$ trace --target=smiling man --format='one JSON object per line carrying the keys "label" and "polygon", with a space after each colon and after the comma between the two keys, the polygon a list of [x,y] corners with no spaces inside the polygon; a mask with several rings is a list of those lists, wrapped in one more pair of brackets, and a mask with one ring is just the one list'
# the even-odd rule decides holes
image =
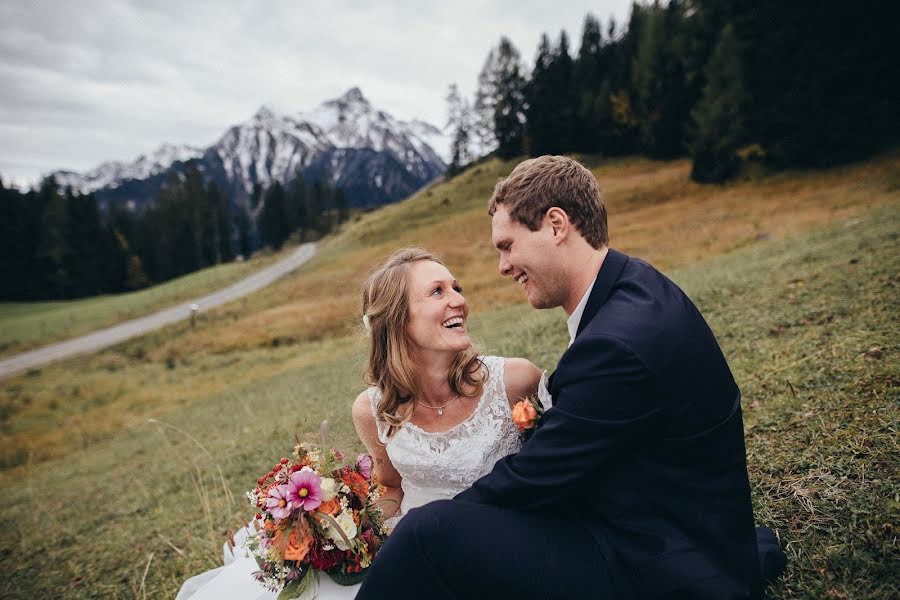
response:
{"label": "smiling man", "polygon": [[548,384],[554,402],[520,452],[498,461],[491,472],[451,501],[434,503],[403,521],[396,532],[411,550],[408,561],[393,575],[376,563],[369,577],[396,584],[380,588],[396,590],[404,580],[409,591],[393,597],[468,598],[492,597],[539,598],[760,598],[763,588],[756,537],[761,539],[766,560],[784,561],[771,530],[754,530],[745,452],[739,390],[713,334],[694,304],[673,282],[646,263],[609,248],[606,212],[602,193],[594,176],[578,162],[562,156],[544,156],[520,163],[507,178],[498,183],[491,198],[492,240],[500,255],[499,272],[522,285],[529,304],[538,309],[561,307],[567,312],[570,342]]}

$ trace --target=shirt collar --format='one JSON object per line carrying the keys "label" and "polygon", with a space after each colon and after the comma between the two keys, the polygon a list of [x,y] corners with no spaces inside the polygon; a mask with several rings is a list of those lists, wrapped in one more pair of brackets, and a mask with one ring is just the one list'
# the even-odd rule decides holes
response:
{"label": "shirt collar", "polygon": [[580,301],[573,312],[569,317],[567,321],[567,325],[570,336],[569,347],[573,343],[590,294],[596,282],[596,276],[588,287]]}

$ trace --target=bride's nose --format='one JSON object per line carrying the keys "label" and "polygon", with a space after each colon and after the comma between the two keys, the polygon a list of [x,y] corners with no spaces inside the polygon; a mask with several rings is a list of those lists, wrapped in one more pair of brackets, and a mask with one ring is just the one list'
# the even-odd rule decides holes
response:
{"label": "bride's nose", "polygon": [[452,290],[449,300],[450,307],[458,307],[464,306],[468,303],[466,299],[461,292],[457,292],[456,290]]}

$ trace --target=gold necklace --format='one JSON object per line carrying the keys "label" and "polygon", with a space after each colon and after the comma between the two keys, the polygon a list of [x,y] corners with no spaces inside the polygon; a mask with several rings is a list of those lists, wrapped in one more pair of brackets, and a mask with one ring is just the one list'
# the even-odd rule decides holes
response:
{"label": "gold necklace", "polygon": [[437,415],[439,416],[443,415],[444,409],[448,406],[461,398],[458,393],[454,399],[440,406],[436,406],[430,405],[420,400],[419,399],[418,404],[430,409],[437,411]]}

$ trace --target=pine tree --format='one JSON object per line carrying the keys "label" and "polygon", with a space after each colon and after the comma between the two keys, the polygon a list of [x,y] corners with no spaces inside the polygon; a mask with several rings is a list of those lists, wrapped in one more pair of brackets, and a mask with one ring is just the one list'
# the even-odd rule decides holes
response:
{"label": "pine tree", "polygon": [[632,59],[631,76],[631,92],[632,107],[638,123],[640,149],[646,152],[652,151],[656,143],[654,136],[657,121],[661,115],[659,107],[663,91],[661,73],[665,42],[661,8],[657,6],[643,6],[635,5],[636,14],[631,21],[636,25],[634,34],[636,42],[635,51]]}
{"label": "pine tree", "polygon": [[232,243],[232,236],[230,207],[227,196],[214,181],[209,181],[206,188],[204,214],[204,266],[232,261],[234,254]]}
{"label": "pine tree", "polygon": [[610,19],[608,26],[607,41],[604,47],[604,62],[606,66],[604,81],[598,94],[597,110],[605,124],[601,146],[605,154],[618,155],[634,152],[638,147],[639,134],[637,113],[634,106],[631,79],[632,66],[644,12],[641,6],[634,2],[628,25],[619,33],[614,19]]}
{"label": "pine tree", "polygon": [[706,83],[700,101],[691,113],[693,121],[691,151],[693,161],[691,177],[699,182],[722,182],[734,175],[740,165],[736,152],[742,140],[743,128],[742,114],[745,100],[738,44],[733,28],[729,23],[723,30],[706,70]]}
{"label": "pine tree", "polygon": [[37,270],[34,264],[36,233],[38,226],[37,202],[28,202],[29,198],[14,188],[5,188],[0,182],[0,280],[3,284],[0,288],[0,298],[7,300],[29,300],[38,298],[36,276]]}
{"label": "pine tree", "polygon": [[280,249],[290,234],[285,192],[281,183],[276,181],[264,194],[263,206],[260,215],[260,234],[263,245],[269,246],[276,250]]}
{"label": "pine tree", "polygon": [[495,107],[497,100],[497,87],[498,59],[496,49],[491,49],[478,76],[473,111],[473,123],[472,132],[477,154],[483,156],[495,150],[497,146],[497,140],[495,130]]}
{"label": "pine tree", "polygon": [[519,52],[507,38],[503,36],[497,49],[496,96],[496,103],[494,107],[494,130],[497,140],[497,154],[502,158],[509,158],[522,154],[526,121],[525,80]]}
{"label": "pine tree", "polygon": [[[190,161],[185,172],[185,179],[182,186],[181,193],[187,212],[183,213],[181,235],[186,239],[191,239],[193,246],[193,256],[178,265],[179,275],[192,272],[208,265],[212,261],[207,261],[204,250],[211,245],[207,243],[207,238],[210,237],[208,224],[210,220],[211,211],[209,206],[205,183],[197,167],[197,161]],[[177,207],[172,208],[177,213],[183,212]]]}
{"label": "pine tree", "polygon": [[248,213],[242,210],[238,210],[234,216],[234,225],[237,232],[237,244],[238,252],[242,258],[246,259],[250,257],[253,249],[251,242],[251,225]]}
{"label": "pine tree", "polygon": [[307,212],[308,205],[307,196],[310,192],[303,176],[299,172],[288,186],[287,210],[289,219],[289,229],[292,231],[300,231],[300,240],[304,240],[306,236],[306,232],[310,227],[310,217]]}
{"label": "pine tree", "polygon": [[596,152],[603,149],[604,130],[609,128],[608,115],[604,114],[602,96],[606,89],[605,84],[606,76],[605,53],[600,22],[589,13],[585,18],[580,48],[573,70],[573,87],[575,118],[576,127],[573,136],[573,149],[582,152]]}
{"label": "pine tree", "polygon": [[527,86],[528,102],[527,115],[528,151],[531,156],[537,156],[547,154],[556,154],[556,133],[553,121],[553,112],[558,109],[557,104],[558,90],[554,89],[553,64],[553,52],[547,34],[542,34],[539,44],[532,74]]}
{"label": "pine tree", "polygon": [[448,176],[453,176],[462,170],[472,159],[470,132],[472,125],[472,117],[471,110],[466,100],[460,94],[456,83],[449,85],[448,93],[446,97],[448,117],[445,130],[449,132],[451,137],[451,161],[447,171]]}
{"label": "pine tree", "polygon": [[37,263],[42,276],[41,297],[61,299],[68,297],[71,284],[70,274],[68,270],[70,248],[68,240],[68,213],[65,195],[53,178],[48,176],[42,183],[39,192],[40,202],[42,209],[40,223],[40,239],[36,252]]}
{"label": "pine tree", "polygon": [[573,78],[574,64],[569,52],[568,36],[565,31],[561,31],[557,45],[553,53],[553,58],[550,66],[553,88],[556,94],[556,102],[554,109],[550,112],[552,127],[555,133],[553,137],[554,142],[550,153],[559,154],[572,151],[574,142],[576,97]]}
{"label": "pine tree", "polygon": [[84,195],[73,193],[71,189],[67,189],[65,195],[67,214],[67,243],[70,250],[66,259],[66,270],[69,274],[71,281],[70,291],[67,297],[79,297],[95,295],[114,290],[116,286],[107,280],[110,275],[111,266],[107,261],[109,257],[109,250],[106,246],[106,238],[102,225],[96,199],[92,194]]}

